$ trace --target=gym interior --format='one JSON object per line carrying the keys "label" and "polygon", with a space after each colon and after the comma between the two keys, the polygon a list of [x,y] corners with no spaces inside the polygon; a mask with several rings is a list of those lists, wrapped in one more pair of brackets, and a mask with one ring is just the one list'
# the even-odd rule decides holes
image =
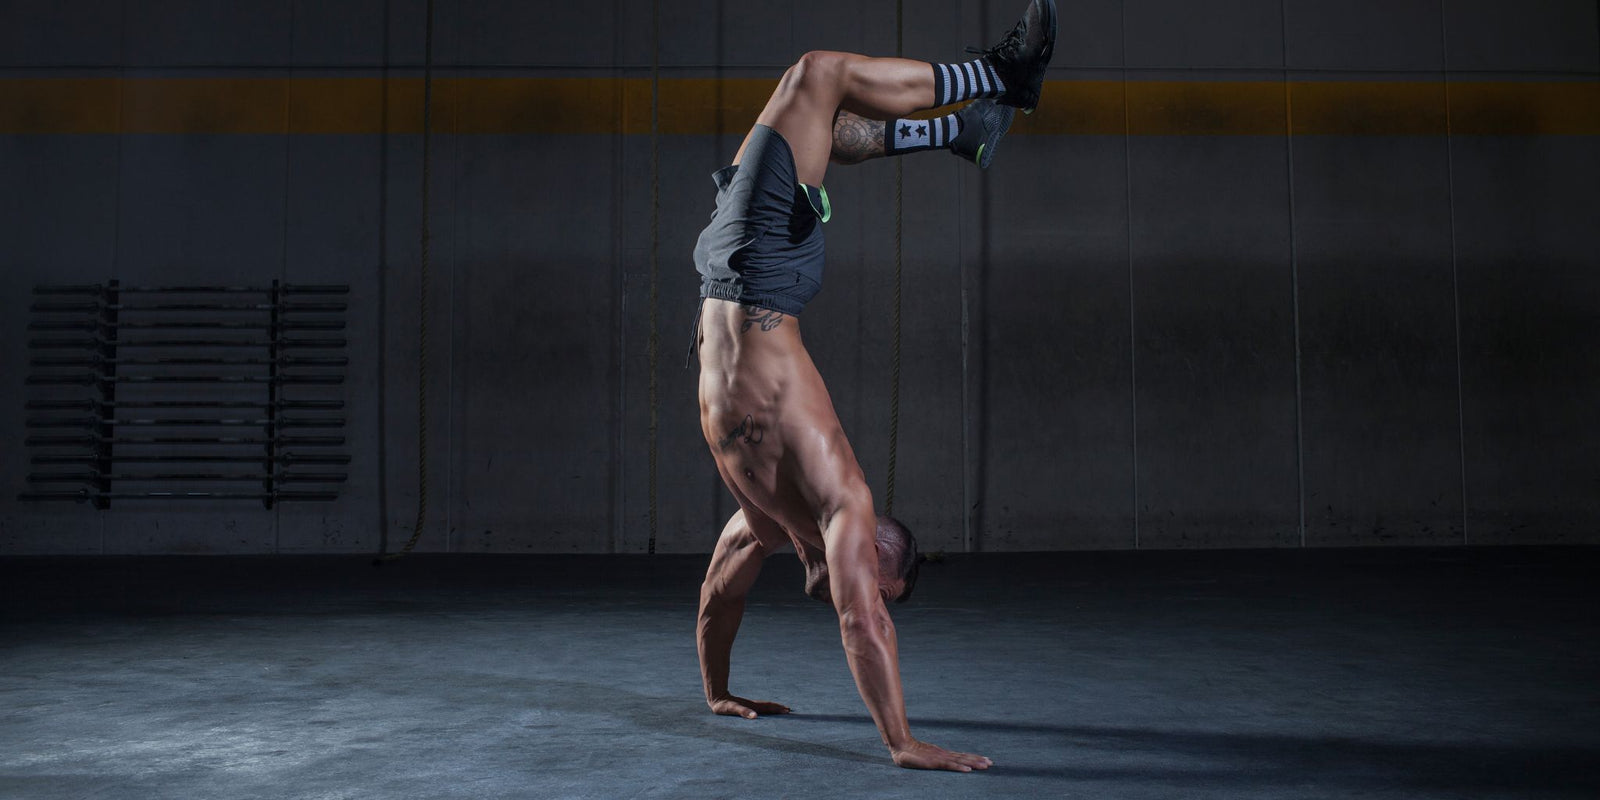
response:
{"label": "gym interior", "polygon": [[1593,0],[1059,0],[1059,35],[1038,111],[1018,116],[987,171],[938,151],[830,168],[827,281],[799,323],[880,509],[905,522],[927,556],[913,600],[893,607],[909,721],[916,735],[995,760],[986,772],[958,775],[896,769],[850,679],[833,610],[804,596],[798,560],[773,555],[751,595],[732,661],[733,690],[794,709],[750,721],[709,713],[696,667],[695,610],[709,552],[736,508],[702,435],[691,341],[699,297],[691,253],[716,196],[710,173],[728,164],[786,67],[812,49],[955,62],[1007,32],[1023,0],[620,0],[580,4],[478,0],[17,1],[0,3],[0,325],[0,796],[20,798],[1041,798],[1593,798],[1600,790],[1600,186],[1600,15]]}

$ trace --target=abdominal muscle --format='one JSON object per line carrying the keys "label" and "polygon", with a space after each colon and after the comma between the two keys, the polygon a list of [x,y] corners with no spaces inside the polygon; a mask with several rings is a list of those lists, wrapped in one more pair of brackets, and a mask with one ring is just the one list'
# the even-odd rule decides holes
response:
{"label": "abdominal muscle", "polygon": [[820,486],[834,470],[816,470],[841,455],[849,466],[859,472],[823,382],[801,340],[798,318],[714,298],[704,300],[699,347],[701,370],[699,389],[702,429],[720,472],[743,506],[751,506],[780,526],[799,549],[805,544],[820,550],[823,545],[816,512],[829,486]]}

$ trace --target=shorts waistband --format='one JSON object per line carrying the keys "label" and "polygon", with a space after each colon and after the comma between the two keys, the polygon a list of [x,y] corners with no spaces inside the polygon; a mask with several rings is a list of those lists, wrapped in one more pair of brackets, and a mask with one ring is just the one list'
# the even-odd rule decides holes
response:
{"label": "shorts waistband", "polygon": [[753,292],[742,285],[706,279],[702,281],[700,296],[704,298],[713,298],[766,309],[797,317],[802,313],[805,304],[797,299],[779,293]]}

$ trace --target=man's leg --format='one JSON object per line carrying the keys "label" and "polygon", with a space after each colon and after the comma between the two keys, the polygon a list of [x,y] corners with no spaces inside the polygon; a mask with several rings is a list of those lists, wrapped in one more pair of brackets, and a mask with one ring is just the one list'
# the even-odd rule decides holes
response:
{"label": "man's leg", "polygon": [[777,131],[790,146],[800,182],[812,185],[821,185],[833,147],[833,124],[836,112],[842,108],[862,116],[886,119],[933,107],[935,87],[934,72],[928,63],[895,58],[872,58],[852,53],[808,51],[787,71],[756,121]]}
{"label": "man's leg", "polygon": [[902,155],[930,150],[945,149],[986,169],[993,158],[998,141],[1009,130],[1016,109],[986,99],[972,102],[955,113],[928,120],[901,119],[885,121],[868,119],[841,109],[834,120],[831,160],[834,164],[853,165],[877,157]]}
{"label": "man's leg", "polygon": [[1005,104],[1030,110],[1037,104],[1045,67],[1052,55],[1056,28],[1054,0],[1032,0],[1023,20],[995,47],[983,52],[981,58],[965,63],[940,65],[897,58],[876,58],[851,53],[816,51],[806,53],[786,73],[756,121],[779,132],[793,153],[800,182],[821,186],[833,148],[835,114],[840,109],[871,119],[893,120],[939,105],[993,96]]}

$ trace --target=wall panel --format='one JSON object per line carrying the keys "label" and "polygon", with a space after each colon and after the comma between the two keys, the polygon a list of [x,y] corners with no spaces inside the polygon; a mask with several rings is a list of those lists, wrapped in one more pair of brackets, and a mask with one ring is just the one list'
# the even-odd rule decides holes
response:
{"label": "wall panel", "polygon": [[1298,545],[1294,341],[1285,142],[1281,137],[1131,138],[1129,159],[1133,273],[1134,378],[1138,434],[1138,514],[1140,547],[1252,547]]}
{"label": "wall panel", "polygon": [[553,191],[594,181],[603,185],[611,142],[593,137],[478,137],[461,138],[460,198],[453,210],[459,238],[459,273],[453,285],[454,301],[452,398],[455,426],[447,435],[453,448],[451,520],[458,549],[471,551],[566,552],[590,550],[607,525],[611,503],[611,425],[616,405],[609,392],[612,276],[605,252],[595,253],[594,243],[608,241],[610,195],[602,192],[564,192],[560,203],[551,202]]}
{"label": "wall panel", "polygon": [[[104,516],[88,506],[15,502],[11,497],[26,486],[30,451],[21,445],[26,437],[24,405],[29,397],[48,398],[53,391],[24,385],[28,364],[28,311],[34,286],[41,283],[92,283],[114,276],[117,245],[117,183],[118,141],[109,137],[71,136],[0,136],[0,174],[29,191],[0,192],[0,234],[9,247],[0,264],[0,296],[4,302],[0,347],[0,429],[0,531],[0,553],[100,553]],[[75,387],[63,394],[76,397]]]}
{"label": "wall panel", "polygon": [[1510,4],[1486,0],[1445,0],[1444,8],[1447,48],[1447,65],[1450,69],[1481,71],[1570,71],[1592,73],[1600,71],[1600,23],[1596,4],[1585,0],[1542,0],[1538,2]]}
{"label": "wall panel", "polygon": [[1600,525],[1600,442],[1591,422],[1600,390],[1595,331],[1600,321],[1600,249],[1594,237],[1600,222],[1600,149],[1593,138],[1543,138],[1457,137],[1453,143],[1454,191],[1460,281],[1468,543],[1592,542]]}
{"label": "wall panel", "polygon": [[382,142],[374,137],[340,136],[307,136],[290,138],[283,279],[291,284],[335,283],[348,285],[346,382],[341,393],[345,405],[344,449],[353,459],[339,499],[332,503],[297,503],[280,506],[277,547],[280,552],[373,552],[378,546],[379,482],[377,453],[384,434],[379,419],[379,362],[383,355],[378,336],[383,224],[381,195],[385,187]]}
{"label": "wall panel", "polygon": [[1306,542],[1311,545],[1454,544],[1462,540],[1462,510],[1455,312],[1449,198],[1449,163],[1445,142],[1435,137],[1301,137],[1294,141],[1295,245],[1299,287]]}
{"label": "wall panel", "polygon": [[1019,137],[998,154],[988,182],[989,260],[985,266],[986,308],[981,322],[986,337],[983,436],[985,451],[983,497],[984,546],[995,550],[1134,547],[1132,363],[1128,237],[1128,186],[1127,141],[1120,137],[1079,137],[1068,142],[1042,137]]}
{"label": "wall panel", "polygon": [[565,68],[588,67],[609,67],[616,63],[613,49],[614,9],[611,3],[529,3],[516,0],[462,0],[454,10],[460,43],[455,57],[460,64],[488,66],[539,66]]}
{"label": "wall panel", "polygon": [[1317,0],[1285,0],[1284,7],[1287,66],[1293,69],[1436,71],[1443,69],[1444,32],[1442,22],[1441,0],[1346,0],[1337,4]]}
{"label": "wall panel", "polygon": [[86,0],[70,3],[58,3],[47,0],[8,0],[0,5],[0,19],[6,22],[0,26],[0,67],[113,67],[121,64],[123,38],[122,34],[124,2],[120,0]]}
{"label": "wall panel", "polygon": [[1284,63],[1282,0],[1230,0],[1212,3],[1196,3],[1185,0],[1124,0],[1124,42],[1126,66],[1144,68],[1247,68],[1282,67]]}
{"label": "wall panel", "polygon": [[387,48],[394,51],[393,42],[386,41],[389,33],[388,26],[394,23],[393,8],[405,5],[391,0],[344,0],[334,3],[311,0],[295,0],[292,9],[292,30],[293,64],[304,67],[379,68],[383,66]]}
{"label": "wall panel", "polygon": [[217,3],[206,0],[134,0],[125,4],[123,66],[152,68],[173,67],[273,67],[289,63],[291,55],[292,9],[288,0],[243,0],[227,3]]}

